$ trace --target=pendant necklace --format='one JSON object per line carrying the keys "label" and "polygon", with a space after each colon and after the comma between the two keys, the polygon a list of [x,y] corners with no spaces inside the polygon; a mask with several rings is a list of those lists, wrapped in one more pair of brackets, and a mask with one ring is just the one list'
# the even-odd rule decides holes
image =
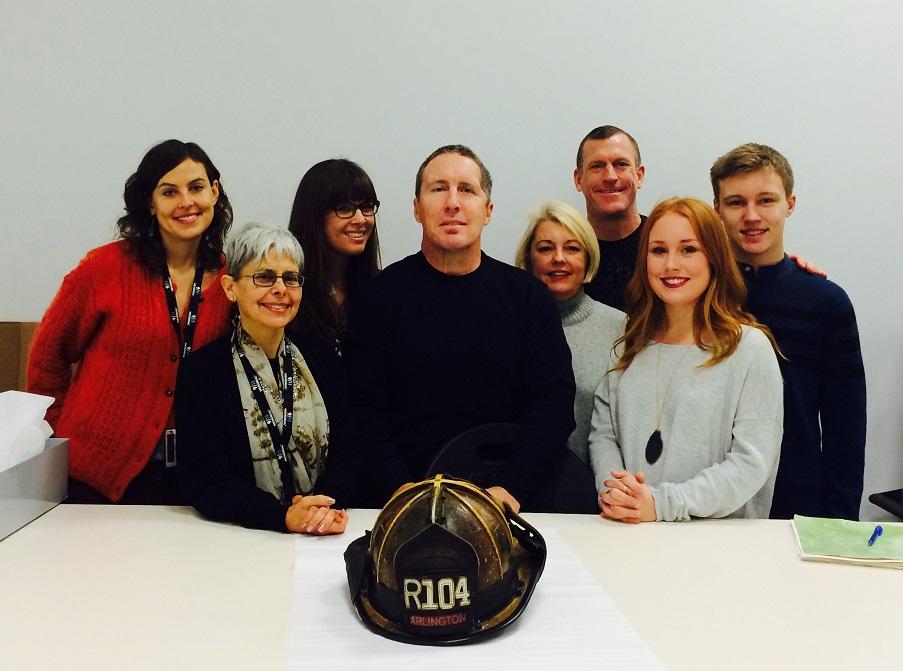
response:
{"label": "pendant necklace", "polygon": [[645,453],[646,462],[651,465],[657,462],[663,452],[663,443],[661,435],[661,421],[665,404],[674,378],[683,361],[691,347],[686,347],[684,352],[678,361],[673,370],[660,400],[659,397],[659,378],[662,343],[656,343],[658,347],[656,371],[656,428],[650,436],[647,442]]}

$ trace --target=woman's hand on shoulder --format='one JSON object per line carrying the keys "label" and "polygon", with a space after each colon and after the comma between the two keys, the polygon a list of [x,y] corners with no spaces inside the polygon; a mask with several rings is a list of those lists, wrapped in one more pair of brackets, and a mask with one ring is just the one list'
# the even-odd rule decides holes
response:
{"label": "woman's hand on shoulder", "polygon": [[599,493],[599,504],[604,518],[630,523],[652,521],[656,520],[654,498],[651,487],[645,484],[645,474],[641,472],[634,474],[628,471],[615,470],[611,472],[612,478],[605,481],[604,485],[609,489]]}
{"label": "woman's hand on shoulder", "polygon": [[287,529],[291,532],[318,535],[340,534],[344,532],[347,526],[348,516],[346,510],[336,510],[329,507],[336,502],[330,497],[322,495],[312,495],[308,496],[295,496],[291,505],[287,511],[285,521]]}

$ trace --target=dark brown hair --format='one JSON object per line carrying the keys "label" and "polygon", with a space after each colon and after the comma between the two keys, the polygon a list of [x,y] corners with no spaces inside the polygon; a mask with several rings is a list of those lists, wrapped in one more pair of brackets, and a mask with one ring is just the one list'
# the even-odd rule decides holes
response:
{"label": "dark brown hair", "polygon": [[152,274],[161,275],[166,262],[166,256],[156,218],[151,212],[151,199],[154,190],[163,176],[186,160],[192,160],[203,165],[210,185],[218,181],[220,195],[215,205],[212,223],[202,235],[197,257],[206,271],[214,271],[221,267],[224,239],[233,219],[232,208],[221,181],[219,172],[203,149],[196,143],[170,139],[151,148],[142,159],[135,173],[126,180],[124,191],[125,213],[117,222],[120,237],[128,241],[133,252],[140,263]]}
{"label": "dark brown hair", "polygon": [[[303,176],[297,189],[290,216],[289,229],[300,242],[304,252],[306,279],[301,309],[293,327],[301,332],[310,334],[330,343],[340,339],[343,321],[339,308],[330,293],[328,261],[329,251],[325,233],[325,222],[328,211],[341,204],[377,200],[373,183],[365,171],[356,163],[347,159],[328,159],[315,164]],[[380,267],[379,244],[375,225],[362,253],[349,259],[346,278],[348,294],[346,300],[350,300],[365,281],[376,275]]]}

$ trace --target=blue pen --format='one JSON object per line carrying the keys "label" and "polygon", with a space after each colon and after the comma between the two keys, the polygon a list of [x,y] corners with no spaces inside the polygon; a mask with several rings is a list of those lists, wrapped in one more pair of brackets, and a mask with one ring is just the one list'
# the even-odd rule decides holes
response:
{"label": "blue pen", "polygon": [[882,535],[884,529],[880,525],[876,525],[867,543],[869,547],[873,546],[878,537]]}

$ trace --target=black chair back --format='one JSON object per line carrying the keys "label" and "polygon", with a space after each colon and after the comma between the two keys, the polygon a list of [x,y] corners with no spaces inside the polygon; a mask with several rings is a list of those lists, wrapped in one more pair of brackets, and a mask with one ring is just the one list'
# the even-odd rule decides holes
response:
{"label": "black chair back", "polygon": [[[508,468],[517,447],[517,440],[520,427],[517,423],[504,422],[480,425],[467,430],[449,440],[441,449],[428,468],[424,478],[440,473],[472,481],[485,486],[498,481]],[[569,449],[563,449],[560,461],[537,486],[536,495],[524,503],[524,510],[532,512],[581,513],[599,513],[594,477],[590,469]]]}
{"label": "black chair back", "polygon": [[868,500],[873,504],[883,509],[901,519],[903,519],[903,489],[889,491],[871,494]]}

